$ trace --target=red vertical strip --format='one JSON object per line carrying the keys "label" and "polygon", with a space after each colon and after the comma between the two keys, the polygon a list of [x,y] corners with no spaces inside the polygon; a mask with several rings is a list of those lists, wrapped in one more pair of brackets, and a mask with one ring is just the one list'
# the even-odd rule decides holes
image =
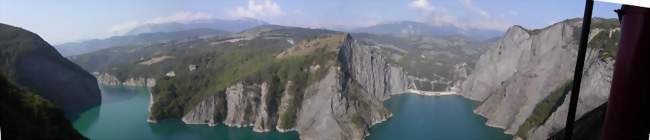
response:
{"label": "red vertical strip", "polygon": [[650,117],[648,114],[650,111],[650,67],[650,9],[646,8],[624,5],[620,14],[622,14],[621,33],[621,40],[619,44],[619,49],[616,58],[615,66],[610,94],[603,131],[603,139],[608,140],[615,140],[648,139],[648,126]]}

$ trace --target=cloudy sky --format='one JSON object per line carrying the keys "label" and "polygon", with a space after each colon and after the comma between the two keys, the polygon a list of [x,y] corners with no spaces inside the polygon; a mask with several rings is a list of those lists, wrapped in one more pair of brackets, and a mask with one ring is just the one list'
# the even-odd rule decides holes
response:
{"label": "cloudy sky", "polygon": [[[107,37],[121,34],[139,26],[150,24],[172,22],[183,22],[216,18],[221,19],[235,19],[247,17],[260,19],[273,24],[317,28],[343,29],[373,25],[379,23],[401,21],[406,20],[422,22],[433,25],[451,25],[466,29],[483,29],[504,30],[513,25],[521,25],[528,28],[540,28],[568,18],[582,17],[584,5],[584,0],[0,0],[0,22],[24,28],[40,34],[45,40],[53,44]],[[617,17],[613,10],[620,8],[620,5],[596,2],[594,16],[610,18]]]}

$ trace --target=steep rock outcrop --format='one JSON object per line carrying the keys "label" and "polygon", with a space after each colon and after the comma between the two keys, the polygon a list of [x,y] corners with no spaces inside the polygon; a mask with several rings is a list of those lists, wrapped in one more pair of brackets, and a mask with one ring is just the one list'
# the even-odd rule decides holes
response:
{"label": "steep rock outcrop", "polygon": [[255,120],[257,115],[260,94],[260,89],[261,89],[259,85],[245,85],[242,83],[238,83],[226,89],[225,94],[226,95],[227,109],[226,117],[224,122],[227,126],[236,127],[241,127],[252,126]]}
{"label": "steep rock outcrop", "polygon": [[253,131],[258,132],[266,132],[270,131],[273,127],[272,125],[273,125],[272,121],[273,121],[271,112],[269,108],[269,102],[271,97],[269,97],[269,85],[266,83],[262,83],[260,86],[260,95],[261,93],[260,104],[257,112],[257,116],[253,125]]}
{"label": "steep rock outcrop", "polygon": [[98,83],[105,85],[114,86],[125,86],[142,87],[146,87],[150,88],[154,87],[156,83],[156,79],[154,78],[137,77],[135,78],[132,77],[125,80],[123,82],[119,80],[120,79],[108,73],[103,73],[95,75],[97,77]]}
{"label": "steep rock outcrop", "polygon": [[[280,104],[278,108],[278,116],[287,115],[294,115],[289,113],[292,113],[290,112],[289,111],[289,107],[292,105],[289,103],[296,101],[296,97],[287,90],[285,90],[282,94],[282,96],[280,100]],[[280,125],[286,124],[290,124],[290,122],[285,122],[286,120],[280,118],[282,117],[278,117],[277,122],[276,130],[280,132],[285,132],[293,130],[295,126],[282,126]],[[286,89],[292,88],[290,87],[293,86],[293,81],[287,81],[287,85],[286,83],[285,88]]]}
{"label": "steep rock outcrop", "polygon": [[204,100],[199,103],[195,108],[186,114],[182,117],[182,121],[186,124],[207,124],[210,126],[214,126],[222,120],[225,113],[225,101],[220,97],[216,95],[212,95],[214,96],[209,96]]}
{"label": "steep rock outcrop", "polygon": [[[474,70],[460,86],[460,94],[467,98],[482,102],[474,112],[487,118],[487,125],[505,129],[507,134],[513,134],[517,133],[530,116],[541,114],[533,114],[535,108],[553,92],[571,82],[577,54],[578,31],[580,23],[575,20],[567,20],[550,26],[543,29],[530,31],[518,26],[511,27],[503,38],[501,39],[484,54],[479,59]],[[576,119],[580,118],[583,114],[590,111],[606,102],[608,94],[613,62],[610,58],[602,57],[603,49],[594,47],[589,47],[585,64],[585,71],[581,85],[581,92]],[[552,108],[549,118],[543,120],[542,126],[527,126],[533,128],[523,133],[527,138],[538,139],[547,139],[549,135],[558,131],[563,128],[568,106],[568,98],[559,98],[564,100],[552,102],[560,102],[557,108],[552,104],[545,104],[546,107]],[[601,22],[599,18],[596,22]]]}
{"label": "steep rock outcrop", "polygon": [[[401,68],[388,64],[387,59],[371,46],[367,46],[364,42],[357,41],[348,36],[339,51],[339,61],[341,65],[341,71],[345,73],[345,76],[350,76],[353,81],[358,83],[364,90],[370,94],[372,98],[382,100],[388,99],[392,93],[395,93],[405,91],[408,84],[407,79]],[[347,78],[349,77],[342,77]]]}
{"label": "steep rock outcrop", "polygon": [[404,91],[407,85],[406,76],[402,73],[400,69],[389,65],[383,57],[362,42],[357,42],[348,35],[339,50],[338,60],[340,67],[336,68],[331,68],[326,76],[319,82],[310,86],[306,91],[301,110],[298,115],[298,123],[297,127],[302,139],[363,139],[368,133],[369,127],[390,117],[391,113],[383,106],[382,102],[390,97],[393,92]]}
{"label": "steep rock outcrop", "polygon": [[531,34],[526,30],[518,26],[510,28],[503,39],[496,44],[495,48],[489,51],[481,57],[474,72],[463,85],[461,94],[471,99],[484,102],[474,111],[477,113],[489,119],[486,124],[506,129],[506,133],[513,134],[517,131],[519,127],[532,112],[536,104],[542,100],[551,93],[553,89],[561,86],[572,75],[574,62],[566,61],[575,58],[576,47],[566,46],[572,43],[575,44],[575,39],[567,37],[573,36],[574,27],[560,22],[537,34]]}
{"label": "steep rock outcrop", "polygon": [[312,85],[306,90],[300,112],[298,113],[297,126],[297,130],[300,134],[300,138],[305,140],[314,139],[346,139],[347,132],[343,129],[336,116],[334,116],[332,107],[334,103],[336,95],[340,93],[341,88],[336,70],[331,69],[322,80]]}
{"label": "steep rock outcrop", "polygon": [[[382,104],[393,93],[405,91],[407,86],[406,77],[401,68],[391,65],[378,53],[370,46],[366,45],[362,42],[357,42],[347,35],[337,51],[338,55],[334,65],[323,66],[318,69],[326,69],[324,76],[319,80],[309,85],[300,93],[290,93],[292,90],[286,90],[278,96],[269,94],[271,86],[284,86],[284,89],[291,89],[295,84],[291,81],[276,85],[271,85],[266,82],[259,84],[247,82],[239,82],[227,88],[224,93],[223,102],[218,100],[219,96],[213,96],[202,101],[190,111],[184,115],[183,120],[187,124],[213,122],[218,121],[219,115],[223,117],[223,124],[233,127],[241,127],[252,126],[254,131],[259,132],[269,131],[274,127],[279,131],[284,132],[292,130],[298,131],[301,139],[363,139],[368,133],[368,127],[385,120],[392,115]],[[294,119],[280,119],[282,115],[295,116],[295,123],[282,121],[291,121]],[[297,111],[289,111],[295,101],[302,101],[297,103]],[[272,105],[270,98],[280,98],[278,103]],[[224,114],[220,112],[216,108],[221,108],[225,110]],[[280,126],[280,124],[289,124],[289,126]],[[269,109],[277,107],[277,111]]]}
{"label": "steep rock outcrop", "polygon": [[[583,73],[583,77],[581,85],[581,90],[576,111],[576,120],[580,119],[583,115],[605,103],[608,99],[613,73],[614,63],[612,59],[598,60],[595,50],[589,50],[586,65],[587,70]],[[530,131],[528,135],[532,139],[545,139],[549,137],[553,134],[564,128],[568,111],[569,98],[565,98],[561,105],[547,120],[544,124]],[[570,98],[570,93],[566,96]]]}

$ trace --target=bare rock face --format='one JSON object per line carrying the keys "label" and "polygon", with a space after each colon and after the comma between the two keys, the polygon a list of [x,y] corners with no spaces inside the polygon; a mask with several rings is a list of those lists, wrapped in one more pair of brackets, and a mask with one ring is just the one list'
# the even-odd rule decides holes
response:
{"label": "bare rock face", "polygon": [[[526,120],[532,115],[536,106],[553,92],[572,80],[578,46],[578,36],[575,31],[580,28],[578,22],[566,21],[555,24],[543,29],[530,31],[518,26],[511,27],[502,39],[501,39],[484,54],[480,58],[474,70],[460,86],[459,93],[465,97],[482,103],[474,112],[487,118],[487,125],[505,129],[507,134],[515,134]],[[577,118],[601,105],[607,101],[613,66],[613,60],[609,59],[603,59],[600,55],[602,50],[598,48],[589,48],[585,62],[585,71],[581,85],[580,100],[578,104]],[[558,131],[564,127],[568,105],[568,97],[562,103],[541,126],[535,126],[527,132],[528,138],[537,139],[547,139],[549,135]]]}
{"label": "bare rock face", "polygon": [[219,119],[223,117],[225,113],[223,109],[224,107],[225,109],[225,101],[221,98],[215,95],[211,96],[209,96],[204,100],[199,103],[195,108],[188,113],[186,114],[182,117],[182,121],[186,124],[207,124],[211,126],[215,126],[221,119]]}
{"label": "bare rock face", "polygon": [[236,127],[241,127],[252,126],[256,118],[258,108],[260,92],[261,89],[259,85],[245,85],[242,83],[238,83],[226,89],[225,96],[226,94],[227,110],[226,117],[224,122],[227,126]]}
{"label": "bare rock face", "polygon": [[386,120],[391,114],[382,104],[383,100],[388,99],[393,92],[406,90],[406,77],[400,69],[389,65],[382,56],[375,52],[372,48],[354,40],[349,35],[339,50],[339,60],[340,68],[331,68],[326,76],[319,82],[310,86],[305,92],[302,107],[298,115],[298,121],[297,128],[300,135],[301,139],[326,139],[363,139],[368,133],[368,128],[377,123]]}
{"label": "bare rock face", "polygon": [[108,73],[100,73],[102,74],[95,75],[99,84],[107,85],[112,86],[124,86],[141,87],[153,88],[156,84],[156,80],[155,78],[137,77],[133,77],[129,78],[122,82],[116,77]]}
{"label": "bare rock face", "polygon": [[260,95],[261,93],[260,106],[257,112],[257,116],[254,124],[253,131],[258,132],[266,132],[270,131],[273,127],[271,115],[273,115],[268,111],[269,109],[269,103],[270,99],[269,94],[269,85],[266,83],[262,83],[260,86]]}
{"label": "bare rock face", "polygon": [[[589,50],[587,60],[592,60],[585,64],[587,70],[583,73],[583,77],[581,85],[581,89],[576,112],[576,121],[590,111],[607,102],[609,95],[613,73],[614,63],[612,59],[604,60],[593,60],[597,53],[593,50]],[[568,111],[569,98],[565,98],[561,105],[548,119],[544,124],[528,132],[529,138],[534,139],[545,139],[549,137],[553,134],[564,128]],[[570,94],[566,96],[570,98]]]}
{"label": "bare rock face", "polygon": [[[316,140],[363,139],[368,133],[368,129],[373,125],[387,119],[392,114],[382,105],[383,101],[389,98],[394,93],[405,91],[407,86],[406,77],[401,68],[389,65],[383,57],[369,46],[354,41],[351,37],[347,36],[338,51],[339,55],[336,65],[317,68],[321,69],[327,69],[327,74],[320,80],[306,87],[303,93],[290,93],[286,90],[282,93],[278,103],[274,104],[270,103],[272,97],[269,93],[270,86],[285,86],[289,90],[294,83],[289,81],[283,85],[270,85],[265,82],[260,84],[244,82],[240,82],[227,88],[223,97],[215,96],[210,97],[201,102],[182,118],[186,124],[204,124],[219,121],[218,117],[223,116],[225,125],[233,127],[243,127],[252,126],[254,131],[259,132],[269,131],[274,127],[281,132],[295,130],[299,132],[301,139]],[[297,95],[301,96],[302,102],[297,102],[297,111],[290,111],[289,107],[296,104]],[[282,115],[287,115],[294,119],[281,120]],[[224,109],[224,113],[220,112],[219,108]],[[279,126],[286,123],[290,126]],[[277,111],[269,109],[277,107]],[[296,122],[282,122],[292,120]]]}
{"label": "bare rock face", "polygon": [[122,82],[122,85],[129,86],[138,86],[151,88],[155,86],[156,80],[153,78],[138,77],[136,78],[128,78],[126,81]]}
{"label": "bare rock face", "polygon": [[121,83],[118,78],[110,74],[106,73],[101,73],[103,74],[96,75],[97,79],[100,84],[112,86],[119,86]]}
{"label": "bare rock face", "polygon": [[320,81],[311,86],[306,90],[300,112],[298,114],[297,125],[297,129],[300,134],[300,138],[306,140],[312,140],[321,139],[325,140],[332,139],[346,139],[345,135],[348,132],[345,132],[335,116],[331,107],[334,103],[336,94],[339,94],[341,86],[339,85],[339,81],[337,73],[335,70],[329,70],[326,76]]}
{"label": "bare rock face", "polygon": [[388,59],[381,55],[370,46],[368,46],[363,42],[359,42],[348,36],[345,41],[339,52],[339,61],[341,65],[341,71],[347,76],[342,78],[351,78],[353,81],[358,83],[373,99],[385,100],[389,98],[392,93],[395,93],[405,91],[408,84],[407,79],[401,68],[394,66],[390,66],[386,60]]}
{"label": "bare rock face", "polygon": [[531,34],[526,30],[518,26],[510,28],[503,39],[496,44],[495,48],[487,52],[488,54],[482,56],[478,62],[476,71],[469,77],[468,81],[463,86],[461,94],[475,100],[483,101],[483,104],[478,107],[475,112],[488,118],[488,125],[504,128],[507,134],[513,134],[517,131],[519,127],[532,112],[536,105],[547,96],[555,89],[561,86],[572,76],[574,63],[566,60],[575,60],[577,49],[575,46],[575,39],[569,37],[573,36],[574,27],[566,24],[556,24],[537,34]]}

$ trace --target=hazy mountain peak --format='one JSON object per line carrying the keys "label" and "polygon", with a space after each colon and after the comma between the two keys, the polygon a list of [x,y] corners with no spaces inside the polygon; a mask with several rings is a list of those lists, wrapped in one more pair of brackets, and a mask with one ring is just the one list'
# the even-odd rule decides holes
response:
{"label": "hazy mountain peak", "polygon": [[414,21],[397,21],[391,22],[382,23],[375,25],[354,29],[350,32],[361,33],[369,33],[376,34],[393,35],[401,37],[427,36],[440,37],[457,36],[461,36],[469,38],[476,40],[484,40],[500,36],[502,33],[502,31],[492,30],[470,29],[465,29],[452,26],[444,25],[432,25],[425,23]]}
{"label": "hazy mountain peak", "polygon": [[173,22],[157,24],[149,24],[141,27],[135,28],[127,32],[126,35],[135,35],[143,33],[162,32],[172,32],[186,30],[203,28],[219,30],[231,32],[239,32],[256,26],[268,24],[264,21],[252,18],[242,18],[238,19],[229,20],[221,19],[215,19],[197,20],[189,22]]}

